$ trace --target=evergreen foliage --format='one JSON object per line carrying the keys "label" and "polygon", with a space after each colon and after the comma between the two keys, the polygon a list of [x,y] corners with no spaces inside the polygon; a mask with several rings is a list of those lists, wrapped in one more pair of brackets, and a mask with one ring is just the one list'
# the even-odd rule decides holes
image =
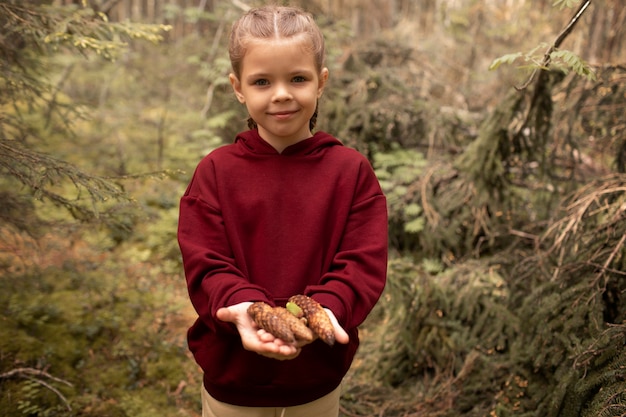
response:
{"label": "evergreen foliage", "polygon": [[[512,92],[481,124],[475,140],[448,166],[440,160],[429,161],[408,185],[396,180],[407,202],[419,204],[414,213],[423,213],[424,240],[408,250],[414,258],[392,259],[388,286],[374,326],[368,336],[375,338],[364,357],[378,351],[376,365],[365,378],[381,379],[405,393],[406,402],[398,407],[408,415],[578,416],[605,415],[623,415],[624,361],[626,330],[624,326],[624,235],[624,176],[608,174],[605,165],[594,165],[579,156],[590,151],[599,154],[611,146],[620,146],[624,138],[618,101],[624,85],[623,80],[615,76],[615,65],[597,69],[598,79],[584,79],[542,72],[528,93]],[[608,143],[586,143],[586,133],[595,122],[573,122],[584,105],[613,129],[601,131]],[[357,402],[358,395],[386,404],[387,389],[383,386],[350,390],[347,399],[364,415],[376,414]],[[374,159],[383,170],[383,185],[392,176],[383,156]],[[437,251],[432,251],[440,237],[456,231]],[[599,101],[610,103],[610,113],[601,115]],[[615,167],[620,166],[621,152],[613,153]],[[594,182],[586,175],[607,173]],[[489,288],[496,270],[500,283]],[[590,93],[602,88],[607,98]],[[446,256],[445,249],[456,251]],[[566,141],[559,133],[567,132]],[[423,191],[416,199],[416,189]]]}
{"label": "evergreen foliage", "polygon": [[[550,56],[550,68],[561,58],[570,73],[541,71],[527,88],[505,94],[476,74],[460,71],[485,44],[487,33],[496,33],[495,54],[504,53],[520,26],[503,20],[501,27],[473,25],[484,9],[476,4],[450,13],[447,24],[432,41],[422,37],[418,47],[409,43],[416,33],[403,21],[392,31],[357,40],[341,21],[322,21],[329,41],[331,81],[320,103],[320,126],[363,152],[371,159],[389,201],[391,255],[387,291],[362,329],[363,343],[344,387],[342,416],[510,416],[624,416],[626,349],[626,242],[626,137],[623,119],[626,68],[619,63],[591,68],[578,56],[557,47]],[[169,6],[166,18],[205,24],[185,38],[156,45],[135,40],[157,41],[164,27],[111,22],[102,14],[82,4],[60,7],[41,2],[0,1],[0,201],[0,410],[8,416],[93,416],[194,415],[198,414],[201,375],[185,348],[185,331],[193,317],[186,295],[176,238],[177,204],[192,169],[202,156],[245,128],[245,114],[230,92],[224,34],[235,5],[220,4],[219,14]],[[504,55],[496,64],[542,59],[534,52]],[[578,2],[561,0],[555,4],[572,8]],[[103,224],[80,225],[97,219]]]}
{"label": "evergreen foliage", "polygon": [[[626,334],[624,323],[625,258],[626,214],[624,179],[623,174],[609,174],[590,182],[576,183],[579,177],[563,174],[572,169],[572,164],[524,163],[542,147],[553,147],[553,134],[563,126],[545,128],[541,123],[553,123],[552,119],[530,115],[542,113],[542,106],[553,106],[552,93],[558,84],[536,86],[546,97],[542,100],[529,100],[537,94],[509,96],[509,100],[484,121],[477,138],[459,159],[442,196],[433,193],[426,201],[435,215],[425,216],[428,225],[439,225],[431,219],[455,219],[464,225],[482,218],[483,233],[497,239],[485,241],[495,253],[489,257],[484,252],[475,260],[440,257],[439,264],[418,251],[413,253],[420,261],[394,259],[390,265],[390,275],[377,330],[379,339],[371,349],[382,352],[374,377],[402,387],[416,383],[427,392],[423,380],[436,381],[448,374],[452,385],[447,398],[454,406],[439,415],[454,415],[461,409],[468,415],[516,415],[539,416],[620,415],[623,405],[620,393],[624,383],[622,363]],[[514,120],[533,120],[526,132],[529,148],[507,148],[523,124]],[[457,211],[455,216],[436,210],[451,202],[470,208],[483,203],[482,217],[479,210]],[[539,191],[543,189],[575,189],[568,197],[545,199]],[[583,91],[564,87],[572,103],[591,98]],[[465,182],[473,191],[462,193],[452,185]],[[569,130],[572,140],[585,134],[581,127]],[[555,149],[552,161],[563,161],[564,153]],[[611,77],[614,68],[610,67],[600,73],[601,78]],[[436,226],[428,236],[430,242],[437,239],[438,231]],[[494,381],[489,387],[501,389],[492,391],[483,386],[487,380]],[[532,182],[534,193],[524,192]],[[619,80],[613,90],[624,88]],[[565,82],[561,76],[552,82]]]}
{"label": "evergreen foliage", "polygon": [[[70,48],[82,54],[93,52],[107,59],[113,59],[126,48],[128,39],[140,39],[156,42],[162,39],[161,32],[168,28],[164,26],[108,22],[104,14],[83,5],[58,6],[37,1],[18,2],[3,0],[0,4],[0,24],[3,28],[3,35],[0,39],[0,71],[2,78],[0,85],[0,165],[5,189],[15,189],[17,184],[25,185],[34,199],[47,201],[65,208],[78,220],[85,221],[100,217],[99,204],[109,199],[125,199],[121,186],[109,179],[92,175],[50,154],[37,151],[36,148],[46,148],[53,139],[66,140],[73,135],[71,124],[85,116],[79,106],[73,105],[61,91],[71,72],[71,67],[66,67],[57,81],[49,75],[57,73],[58,68],[51,58],[59,48]],[[121,225],[110,211],[105,217],[105,222]]]}
{"label": "evergreen foliage", "polygon": [[464,358],[474,351],[487,355],[493,355],[506,350],[510,341],[515,339],[520,327],[519,319],[507,308],[510,296],[506,283],[495,268],[479,262],[468,262],[459,267],[440,271],[427,266],[418,267],[410,259],[393,259],[390,268],[390,279],[383,305],[386,325],[390,331],[383,336],[381,357],[376,374],[393,385],[402,384],[406,379],[427,373],[452,372],[456,374],[462,370]]}
{"label": "evergreen foliage", "polygon": [[[144,270],[131,253],[126,257],[126,266],[87,247],[73,247],[70,242],[63,244],[50,236],[46,239],[56,257],[36,264],[26,257],[20,269],[14,269],[20,263],[18,259],[3,259],[3,290],[0,296],[0,310],[4,319],[0,348],[2,355],[0,410],[17,412],[2,415],[25,415],[58,416],[76,415],[95,416],[139,416],[165,412],[175,414],[178,403],[195,404],[195,391],[188,396],[179,389],[179,384],[187,379],[192,366],[180,367],[181,358],[186,358],[186,347],[182,334],[170,335],[171,325],[186,322],[181,314],[186,308],[171,290],[171,282],[152,280],[160,275],[157,270]],[[23,255],[35,256],[38,248],[29,246],[34,242],[24,235],[14,234],[14,241]],[[5,238],[12,231],[4,229]]]}

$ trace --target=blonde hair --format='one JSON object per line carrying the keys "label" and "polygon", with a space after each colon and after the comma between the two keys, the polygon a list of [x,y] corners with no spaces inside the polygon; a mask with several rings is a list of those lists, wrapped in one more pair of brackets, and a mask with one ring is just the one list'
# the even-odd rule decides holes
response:
{"label": "blonde hair", "polygon": [[[229,55],[233,72],[238,79],[241,75],[241,67],[244,56],[251,41],[265,40],[286,39],[303,36],[308,40],[306,47],[310,50],[314,57],[317,70],[321,72],[324,66],[325,56],[325,45],[323,35],[320,29],[313,19],[312,15],[296,7],[268,5],[249,10],[233,24],[229,40]],[[311,130],[315,126],[317,115],[317,107],[310,123]],[[256,123],[250,118],[247,123],[251,129],[256,127]]]}

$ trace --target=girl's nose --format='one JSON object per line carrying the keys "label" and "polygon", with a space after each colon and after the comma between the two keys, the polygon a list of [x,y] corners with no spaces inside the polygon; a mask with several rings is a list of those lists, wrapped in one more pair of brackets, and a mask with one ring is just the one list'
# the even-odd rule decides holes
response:
{"label": "girl's nose", "polygon": [[281,83],[280,83],[275,86],[275,89],[273,99],[275,101],[282,101],[289,100],[293,97],[292,96],[287,86]]}

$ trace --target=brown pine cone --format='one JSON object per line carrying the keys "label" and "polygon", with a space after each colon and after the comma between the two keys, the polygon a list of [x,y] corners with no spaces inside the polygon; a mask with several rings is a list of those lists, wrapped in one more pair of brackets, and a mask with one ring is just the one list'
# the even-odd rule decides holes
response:
{"label": "brown pine cone", "polygon": [[314,337],[313,331],[301,320],[295,316],[284,307],[275,307],[274,312],[287,322],[290,329],[295,337],[296,340],[300,340],[309,342],[313,341]]}
{"label": "brown pine cone", "polygon": [[295,295],[288,300],[302,309],[304,316],[307,320],[308,326],[322,341],[331,346],[335,343],[335,338],[334,327],[328,315],[321,305],[316,301],[309,297],[304,295]]}
{"label": "brown pine cone", "polygon": [[288,343],[292,343],[295,342],[295,336],[291,329],[289,324],[285,319],[282,314],[266,303],[262,302],[255,302],[248,307],[247,311],[257,325],[274,336]]}

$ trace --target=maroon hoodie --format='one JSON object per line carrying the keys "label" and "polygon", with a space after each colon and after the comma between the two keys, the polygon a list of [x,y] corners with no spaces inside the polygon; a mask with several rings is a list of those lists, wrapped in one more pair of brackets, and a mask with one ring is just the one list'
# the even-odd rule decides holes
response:
{"label": "maroon hoodie", "polygon": [[[385,285],[387,260],[387,214],[386,201],[372,168],[365,157],[324,132],[290,146],[279,153],[253,130],[239,134],[233,144],[216,149],[200,162],[181,201],[178,234],[190,299],[200,317],[188,331],[188,345],[204,374],[204,387],[217,400],[235,405],[285,407],[310,402],[334,390],[348,371],[359,343],[357,330],[378,300]],[[318,340],[304,347],[298,358],[282,361],[271,359],[243,349],[236,327],[216,319],[216,311],[220,308],[248,301],[264,301],[272,305],[284,305],[289,297],[296,294],[308,294],[333,312],[350,337],[349,345],[337,344],[331,347]]]}

